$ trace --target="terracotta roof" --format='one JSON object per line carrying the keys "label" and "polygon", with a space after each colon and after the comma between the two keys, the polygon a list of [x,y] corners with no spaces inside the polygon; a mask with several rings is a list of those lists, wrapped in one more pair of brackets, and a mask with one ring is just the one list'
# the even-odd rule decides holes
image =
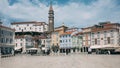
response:
{"label": "terracotta roof", "polygon": [[35,21],[31,21],[27,22],[17,22],[11,23],[11,25],[18,24],[32,24],[37,22]]}
{"label": "terracotta roof", "polygon": [[12,28],[1,25],[0,24],[0,28],[4,28],[10,30],[15,31],[15,29],[12,29]]}
{"label": "terracotta roof", "polygon": [[34,36],[33,39],[46,39],[48,37],[44,36]]}
{"label": "terracotta roof", "polygon": [[38,22],[34,24],[36,25],[35,26],[47,25],[45,22]]}
{"label": "terracotta roof", "polygon": [[82,30],[91,28],[93,27],[84,27],[86,28],[81,28]]}
{"label": "terracotta roof", "polygon": [[83,33],[84,32],[79,32],[75,34],[72,36],[82,35]]}
{"label": "terracotta roof", "polygon": [[54,28],[56,29],[63,28],[61,27],[69,28],[66,26],[62,26],[64,25],[57,27]]}
{"label": "terracotta roof", "polygon": [[23,35],[19,36],[15,36],[15,39],[19,39],[24,38],[26,37]]}
{"label": "terracotta roof", "polygon": [[107,23],[109,24],[104,24],[104,26],[111,26],[116,25],[120,25],[120,23]]}
{"label": "terracotta roof", "polygon": [[95,32],[108,30],[112,29],[116,29],[117,28],[110,27],[108,28],[97,28],[92,30],[92,32]]}
{"label": "terracotta roof", "polygon": [[68,35],[73,33],[75,31],[69,31],[71,32],[66,32],[60,35]]}
{"label": "terracotta roof", "polygon": [[31,24],[36,23],[34,24],[43,23],[47,24],[44,22],[38,22],[34,21],[31,21],[27,22],[17,22],[11,23],[11,25],[18,24]]}

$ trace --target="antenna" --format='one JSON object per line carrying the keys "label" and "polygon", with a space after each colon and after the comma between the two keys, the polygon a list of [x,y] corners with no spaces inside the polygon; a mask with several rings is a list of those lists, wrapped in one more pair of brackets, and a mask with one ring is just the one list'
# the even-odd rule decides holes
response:
{"label": "antenna", "polygon": [[63,21],[62,26],[64,26],[65,25]]}
{"label": "antenna", "polygon": [[0,18],[0,25],[2,25],[1,16]]}

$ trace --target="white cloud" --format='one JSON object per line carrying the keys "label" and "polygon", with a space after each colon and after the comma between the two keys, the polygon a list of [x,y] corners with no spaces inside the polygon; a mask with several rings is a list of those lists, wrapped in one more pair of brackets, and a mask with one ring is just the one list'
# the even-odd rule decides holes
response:
{"label": "white cloud", "polygon": [[[64,22],[66,25],[71,26],[76,26],[81,28],[82,27],[92,25],[102,21],[109,21],[116,22],[120,22],[120,9],[119,11],[120,7],[120,6],[116,5],[116,3],[112,0],[100,0],[93,2],[89,5],[86,5],[82,3],[73,2],[69,2],[68,4],[63,6],[57,5],[53,5],[55,13],[55,25],[58,26],[62,24]],[[4,0],[0,1],[0,13],[2,13],[2,14],[10,17],[11,18],[20,19],[24,21],[24,20],[28,21],[32,21],[34,20],[39,21],[43,21],[47,22],[48,20],[48,14],[49,6],[45,6],[47,5],[41,3],[36,0],[35,3],[40,6],[36,6],[34,5],[28,0],[19,0],[19,2],[14,4],[15,5],[9,6],[9,2],[8,4],[7,0]]]}

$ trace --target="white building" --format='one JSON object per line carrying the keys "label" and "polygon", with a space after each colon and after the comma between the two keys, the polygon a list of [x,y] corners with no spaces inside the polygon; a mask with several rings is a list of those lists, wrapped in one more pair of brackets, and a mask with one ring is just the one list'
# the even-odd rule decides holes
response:
{"label": "white building", "polygon": [[72,43],[72,38],[71,34],[74,32],[72,31],[68,32],[66,32],[60,35],[60,52],[63,53],[67,52],[70,53],[71,52],[71,48],[73,48]]}
{"label": "white building", "polygon": [[72,35],[72,46],[76,48],[78,50],[76,51],[81,51],[82,53],[82,49],[81,49],[83,45],[83,37],[82,39],[83,35],[82,34],[84,33],[81,32],[79,32]]}
{"label": "white building", "polygon": [[15,46],[14,42],[15,30],[5,26],[4,27],[1,23],[0,26],[0,58],[2,54],[3,55],[13,55],[14,53],[14,44]]}
{"label": "white building", "polygon": [[34,43],[32,37],[33,36],[27,35],[23,35],[19,36],[15,36],[15,41],[16,47],[15,45],[15,50],[18,50],[22,48],[22,53],[25,53],[27,49],[27,48],[31,48],[34,47]]}
{"label": "white building", "polygon": [[112,48],[120,46],[120,24],[118,23],[105,23],[101,24],[95,26],[91,28],[93,28],[91,34],[91,48],[101,47]]}
{"label": "white building", "polygon": [[33,21],[29,22],[17,22],[10,24],[13,26],[11,26],[14,30],[15,28],[15,32],[44,32],[48,31],[48,24],[44,23],[46,22],[40,22]]}

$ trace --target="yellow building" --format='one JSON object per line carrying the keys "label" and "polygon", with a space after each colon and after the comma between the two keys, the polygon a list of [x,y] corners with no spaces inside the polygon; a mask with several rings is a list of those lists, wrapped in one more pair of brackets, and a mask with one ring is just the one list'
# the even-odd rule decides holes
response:
{"label": "yellow building", "polygon": [[64,33],[68,27],[67,27],[63,25],[54,29],[54,32],[52,32],[51,37],[51,46],[59,46],[60,44],[60,35]]}

